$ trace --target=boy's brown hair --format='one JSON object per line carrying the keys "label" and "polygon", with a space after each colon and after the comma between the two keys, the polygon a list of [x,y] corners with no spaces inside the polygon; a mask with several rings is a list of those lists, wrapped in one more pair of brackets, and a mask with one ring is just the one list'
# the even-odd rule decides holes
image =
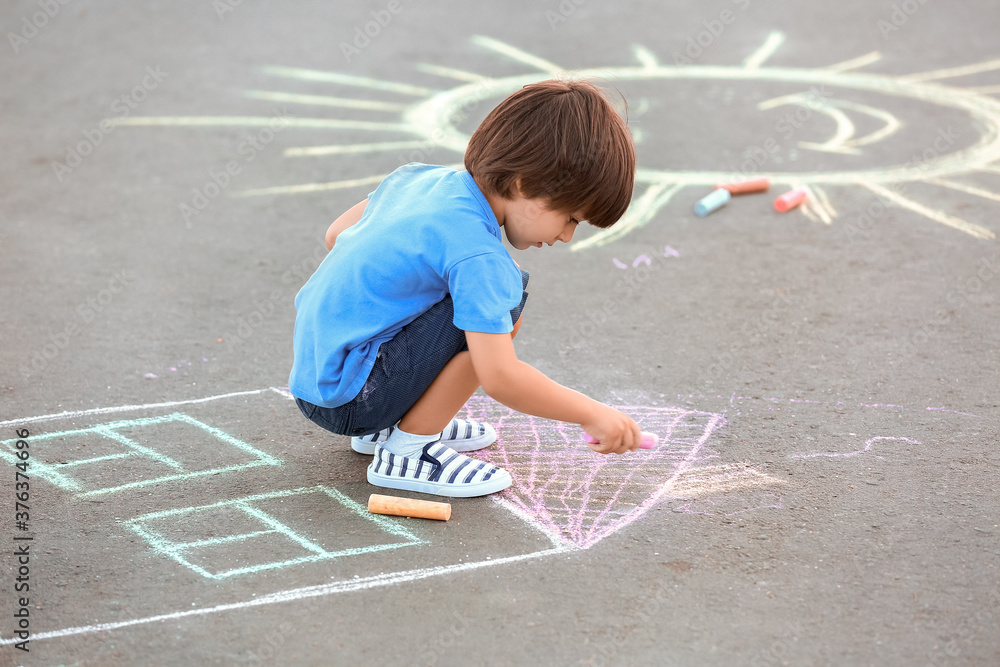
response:
{"label": "boy's brown hair", "polygon": [[525,86],[508,97],[489,114],[472,135],[465,154],[465,167],[484,191],[509,199],[514,196],[517,179],[521,179],[521,194],[527,198],[543,198],[550,209],[565,212],[583,211],[589,224],[602,228],[610,227],[624,214],[631,200],[635,171],[635,150],[630,130],[598,87],[587,81],[549,80]]}

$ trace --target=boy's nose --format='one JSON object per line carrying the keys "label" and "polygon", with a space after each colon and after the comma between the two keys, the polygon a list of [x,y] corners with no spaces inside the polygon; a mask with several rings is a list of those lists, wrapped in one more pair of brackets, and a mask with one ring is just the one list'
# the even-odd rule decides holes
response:
{"label": "boy's nose", "polygon": [[569,243],[572,239],[575,232],[576,226],[571,224],[567,226],[563,233],[557,238],[565,243]]}

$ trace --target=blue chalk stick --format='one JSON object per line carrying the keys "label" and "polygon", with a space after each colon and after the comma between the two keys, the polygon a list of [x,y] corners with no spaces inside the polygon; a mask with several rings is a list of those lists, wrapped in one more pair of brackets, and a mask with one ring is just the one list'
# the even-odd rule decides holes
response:
{"label": "blue chalk stick", "polygon": [[731,194],[726,188],[719,188],[703,198],[695,204],[694,211],[697,216],[703,217],[723,206],[731,200]]}

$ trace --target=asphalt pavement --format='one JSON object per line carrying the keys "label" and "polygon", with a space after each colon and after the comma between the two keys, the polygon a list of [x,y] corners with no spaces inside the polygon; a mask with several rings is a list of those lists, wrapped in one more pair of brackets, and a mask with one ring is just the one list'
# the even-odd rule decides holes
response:
{"label": "asphalt pavement", "polygon": [[[9,509],[0,523],[0,665],[1000,665],[1000,510],[997,502],[1000,231],[1000,9],[988,0],[953,2],[601,2],[590,0],[504,3],[154,1],[114,5],[83,0],[15,0],[2,7],[0,208],[0,502]],[[660,447],[616,459],[589,453],[577,428],[520,415],[478,394],[462,413],[497,425],[500,439],[481,455],[510,469],[516,484],[496,497],[454,501],[448,523],[368,514],[365,458],[303,418],[287,394],[295,293],[325,254],[322,237],[329,223],[404,162],[460,164],[465,139],[494,104],[526,82],[571,74],[596,79],[626,100],[640,163],[628,216],[608,233],[582,229],[572,245],[512,252],[532,278],[517,355],[560,382],[627,411],[661,439]],[[703,218],[693,208],[718,183],[768,175],[768,192],[740,195]],[[773,200],[800,187],[805,203],[779,214]]]}

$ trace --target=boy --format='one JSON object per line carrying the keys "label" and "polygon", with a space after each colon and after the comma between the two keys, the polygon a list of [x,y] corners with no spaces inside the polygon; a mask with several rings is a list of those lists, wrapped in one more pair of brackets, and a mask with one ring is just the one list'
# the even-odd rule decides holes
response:
{"label": "boy", "polygon": [[556,383],[516,357],[512,341],[520,326],[528,278],[503,247],[500,230],[517,250],[570,241],[581,220],[606,229],[627,210],[633,187],[636,154],[628,128],[596,86],[584,81],[547,81],[522,87],[491,112],[471,137],[465,156],[465,171],[412,163],[393,171],[368,198],[343,214],[330,226],[325,239],[331,251],[297,295],[293,366],[288,386],[304,416],[327,430],[352,437],[352,449],[374,455],[366,476],[373,485],[445,496],[470,497],[502,491],[513,482],[506,471],[462,454],[492,444],[496,434],[489,425],[452,418],[479,387],[502,404],[535,416],[578,424],[601,442],[590,447],[603,454],[634,451],[642,442],[639,427],[627,415]]}

